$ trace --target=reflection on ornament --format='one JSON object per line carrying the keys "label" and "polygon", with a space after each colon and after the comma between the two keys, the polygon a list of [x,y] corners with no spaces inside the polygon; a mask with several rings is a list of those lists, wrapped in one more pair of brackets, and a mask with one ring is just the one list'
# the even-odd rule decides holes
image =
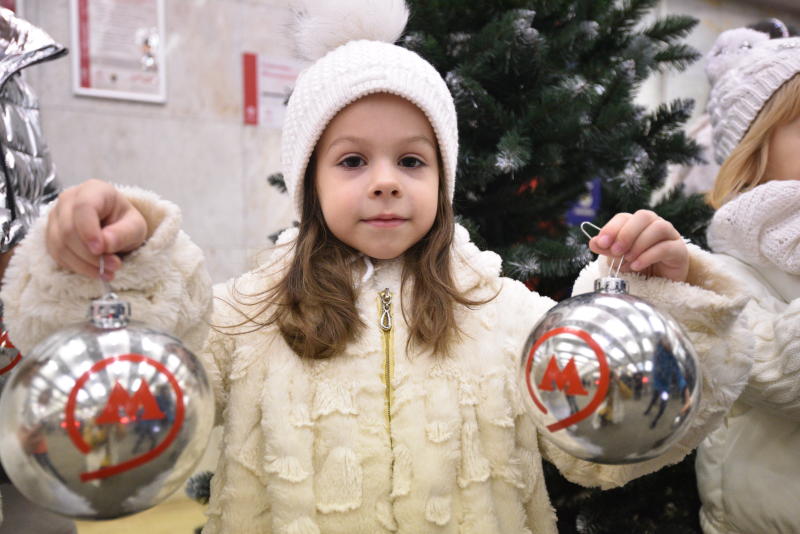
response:
{"label": "reflection on ornament", "polygon": [[111,293],[92,303],[90,321],[70,326],[48,337],[26,355],[8,381],[0,401],[0,458],[15,486],[31,500],[55,512],[76,518],[108,519],[136,513],[157,504],[182,485],[205,450],[213,423],[214,398],[200,361],[175,338],[129,319],[130,307]]}
{"label": "reflection on ornament", "polygon": [[549,311],[534,328],[523,351],[520,368],[520,383],[528,410],[545,436],[571,455],[590,461],[613,464],[637,462],[656,457],[676,442],[687,430],[699,400],[701,379],[696,354],[686,335],[674,320],[645,301],[628,294],[625,281],[614,276],[595,281],[595,293],[579,295],[561,302]]}

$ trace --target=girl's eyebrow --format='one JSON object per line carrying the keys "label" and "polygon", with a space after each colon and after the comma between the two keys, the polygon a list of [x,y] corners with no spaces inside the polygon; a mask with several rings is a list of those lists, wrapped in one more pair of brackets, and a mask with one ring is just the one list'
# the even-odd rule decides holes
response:
{"label": "girl's eyebrow", "polygon": [[[332,141],[325,151],[327,154],[335,146],[340,143],[349,142],[356,144],[370,143],[371,141],[368,139],[355,136],[341,136]],[[426,143],[435,150],[436,146],[435,142],[428,136],[422,135],[417,135],[399,139],[397,144],[410,144],[416,142],[422,142]]]}
{"label": "girl's eyebrow", "polygon": [[427,143],[431,148],[436,149],[436,143],[427,136],[423,135],[418,135],[416,136],[412,136],[401,140],[402,143],[406,143],[408,144],[419,141]]}
{"label": "girl's eyebrow", "polygon": [[336,145],[346,142],[350,142],[356,144],[362,143],[366,140],[360,137],[352,136],[342,136],[337,138],[329,144],[328,148],[326,149],[326,153],[331,151]]}

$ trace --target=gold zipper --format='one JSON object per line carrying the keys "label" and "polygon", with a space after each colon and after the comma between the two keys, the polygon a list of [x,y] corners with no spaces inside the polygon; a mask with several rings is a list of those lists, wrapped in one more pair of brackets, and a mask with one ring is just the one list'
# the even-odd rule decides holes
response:
{"label": "gold zipper", "polygon": [[379,293],[379,326],[382,332],[382,341],[384,356],[383,380],[385,387],[385,412],[388,430],[391,443],[392,379],[394,371],[393,336],[392,295],[388,288]]}

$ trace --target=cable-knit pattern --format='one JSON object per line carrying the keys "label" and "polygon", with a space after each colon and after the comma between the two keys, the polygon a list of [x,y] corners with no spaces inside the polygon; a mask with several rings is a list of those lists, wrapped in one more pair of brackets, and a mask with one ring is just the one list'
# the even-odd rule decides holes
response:
{"label": "cable-knit pattern", "polygon": [[800,380],[796,379],[800,366],[800,209],[800,181],[770,181],[738,196],[717,211],[708,230],[708,240],[714,251],[725,255],[720,259],[731,258],[727,263],[742,279],[741,286],[753,299],[744,311],[753,337],[751,377],[742,399],[750,404],[761,406],[789,418],[800,421]]}
{"label": "cable-knit pattern", "polygon": [[741,194],[724,205],[716,212],[708,229],[707,234],[709,245],[714,252],[728,254],[756,267],[773,266],[789,274],[800,275],[800,181],[792,180],[774,180],[760,185],[751,190]]}

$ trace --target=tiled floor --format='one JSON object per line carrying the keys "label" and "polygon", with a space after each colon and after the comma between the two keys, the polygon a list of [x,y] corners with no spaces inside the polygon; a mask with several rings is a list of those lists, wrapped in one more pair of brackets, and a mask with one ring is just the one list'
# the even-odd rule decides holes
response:
{"label": "tiled floor", "polygon": [[182,498],[178,499],[171,499],[147,511],[117,520],[97,522],[77,522],[78,534],[192,534],[196,528],[204,524],[203,506],[188,499]]}

